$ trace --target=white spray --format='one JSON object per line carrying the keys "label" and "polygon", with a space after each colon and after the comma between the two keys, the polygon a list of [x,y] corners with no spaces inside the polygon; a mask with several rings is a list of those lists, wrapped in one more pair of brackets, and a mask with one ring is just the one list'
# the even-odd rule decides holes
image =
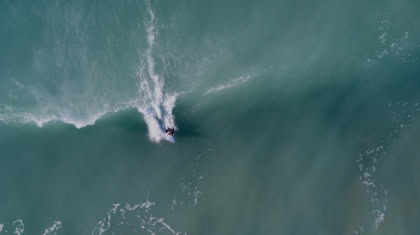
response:
{"label": "white spray", "polygon": [[156,18],[151,6],[150,0],[145,1],[150,20],[145,25],[147,33],[148,48],[143,55],[144,60],[142,60],[137,73],[140,79],[138,86],[139,102],[137,102],[137,108],[144,116],[149,132],[149,137],[152,142],[159,142],[163,139],[173,143],[175,142],[173,137],[166,135],[163,130],[167,128],[172,128],[177,129],[172,112],[175,105],[177,94],[172,94],[164,93],[164,78],[155,71],[155,62],[153,58],[153,50],[155,46],[157,33],[156,24]]}

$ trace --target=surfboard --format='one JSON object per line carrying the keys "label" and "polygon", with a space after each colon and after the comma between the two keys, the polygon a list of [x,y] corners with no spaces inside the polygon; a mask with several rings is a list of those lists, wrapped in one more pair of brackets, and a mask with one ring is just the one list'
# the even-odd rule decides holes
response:
{"label": "surfboard", "polygon": [[166,135],[165,140],[166,140],[171,143],[175,143],[175,139],[174,136],[172,136],[165,134]]}

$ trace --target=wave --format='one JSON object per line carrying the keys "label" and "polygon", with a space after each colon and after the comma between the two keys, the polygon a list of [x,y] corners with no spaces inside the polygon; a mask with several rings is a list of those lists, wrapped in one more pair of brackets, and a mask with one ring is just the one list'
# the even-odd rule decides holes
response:
{"label": "wave", "polygon": [[[63,12],[72,20],[68,22],[60,16],[60,8],[48,8],[47,21],[48,29],[43,38],[43,45],[35,51],[33,58],[34,76],[38,76],[35,84],[15,79],[9,81],[11,87],[30,100],[24,100],[14,99],[26,103],[36,103],[33,107],[25,107],[9,104],[0,104],[0,123],[13,123],[34,124],[41,128],[51,122],[59,122],[70,124],[79,129],[91,125],[108,114],[134,108],[141,113],[148,127],[149,140],[156,143],[165,140],[175,143],[174,138],[167,135],[164,130],[171,127],[178,131],[173,113],[177,97],[180,93],[171,93],[165,90],[165,78],[157,72],[155,58],[162,58],[166,56],[156,53],[158,30],[157,18],[151,4],[150,0],[145,0],[146,17],[142,19],[146,36],[146,47],[142,50],[138,49],[136,54],[139,58],[137,66],[132,60],[128,62],[134,65],[126,67],[127,71],[132,68],[131,80],[125,81],[124,85],[115,89],[122,81],[116,79],[121,74],[107,75],[110,69],[103,66],[113,62],[113,58],[104,63],[91,55],[86,34],[89,30],[87,24],[82,22],[83,10],[77,5],[71,7],[75,8]],[[61,25],[65,25],[65,36],[61,36]],[[55,44],[54,47],[49,46],[53,40]]]}

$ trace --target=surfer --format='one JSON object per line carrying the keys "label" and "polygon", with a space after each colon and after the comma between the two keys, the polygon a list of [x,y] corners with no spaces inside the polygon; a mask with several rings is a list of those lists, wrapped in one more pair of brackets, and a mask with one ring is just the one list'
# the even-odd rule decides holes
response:
{"label": "surfer", "polygon": [[174,134],[174,128],[167,128],[166,130],[166,134],[170,136],[173,136]]}

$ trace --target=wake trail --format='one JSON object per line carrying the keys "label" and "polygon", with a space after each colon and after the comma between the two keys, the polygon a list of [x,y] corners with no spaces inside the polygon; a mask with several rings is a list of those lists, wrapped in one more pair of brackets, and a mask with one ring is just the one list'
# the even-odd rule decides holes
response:
{"label": "wake trail", "polygon": [[157,35],[157,22],[155,14],[151,6],[150,0],[146,0],[145,3],[149,18],[145,23],[148,47],[144,54],[137,73],[140,80],[138,86],[139,101],[137,104],[138,111],[142,113],[145,121],[148,127],[150,141],[158,143],[162,140],[166,140],[175,144],[175,139],[171,136],[167,135],[164,130],[167,128],[172,128],[177,129],[172,111],[175,106],[176,98],[177,94],[171,94],[167,92],[164,92],[164,78],[156,72],[155,61],[153,57],[154,49],[157,43],[156,39]]}

